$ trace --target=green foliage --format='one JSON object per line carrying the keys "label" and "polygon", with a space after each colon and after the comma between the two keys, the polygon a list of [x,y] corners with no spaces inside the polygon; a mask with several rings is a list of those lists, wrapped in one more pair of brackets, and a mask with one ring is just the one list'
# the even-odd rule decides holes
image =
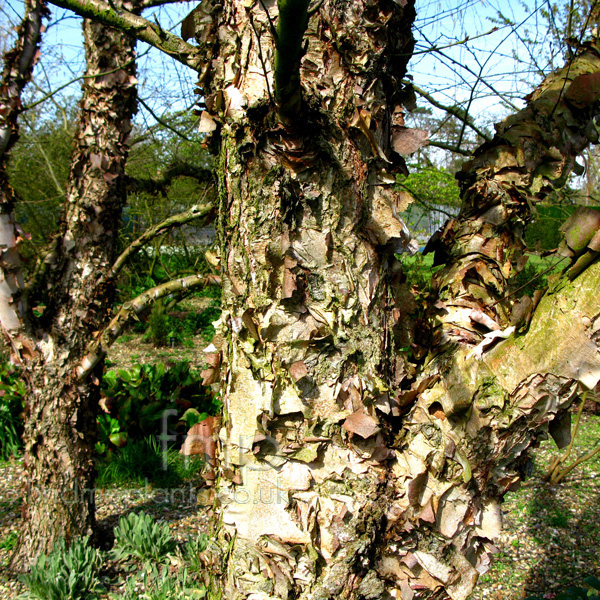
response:
{"label": "green foliage", "polygon": [[163,449],[155,438],[149,437],[142,440],[131,442],[121,448],[109,452],[98,461],[98,469],[97,484],[101,487],[112,485],[126,486],[133,484],[141,485],[150,481],[161,487],[168,488],[180,486],[184,481],[192,479],[198,475],[204,466],[204,462],[199,456],[185,457],[175,450],[169,448]]}
{"label": "green foliage", "polygon": [[174,551],[176,545],[171,535],[168,523],[157,524],[147,513],[141,512],[139,513],[132,513],[120,519],[118,525],[115,529],[115,540],[112,552],[113,556],[116,560],[129,559],[133,558],[143,561],[163,562],[169,559],[168,555]]}
{"label": "green foliage", "polygon": [[[215,333],[212,323],[219,318],[221,310],[220,306],[221,290],[219,286],[209,286],[193,293],[189,297],[200,298],[211,298],[210,304],[203,311],[190,310],[183,316],[170,314],[174,304],[172,300],[165,303],[156,303],[148,319],[144,321],[139,321],[133,326],[133,330],[139,333],[144,333],[144,339],[152,342],[156,346],[167,346],[170,337],[175,337],[183,346],[193,346],[192,338],[200,334],[205,341],[210,341]],[[147,275],[135,283],[125,281],[119,287],[120,300],[124,302],[136,297],[159,283],[167,281],[169,277],[151,277]],[[174,305],[177,311],[183,310],[183,302]],[[118,339],[122,340],[124,336]]]}
{"label": "green foliage", "polygon": [[60,539],[49,556],[41,555],[29,573],[21,576],[21,580],[28,587],[28,592],[25,597],[41,600],[75,600],[95,597],[95,592],[98,585],[98,573],[101,563],[100,552],[89,545],[89,535],[81,539],[75,540],[68,549],[64,539]]}
{"label": "green foliage", "polygon": [[[200,373],[191,370],[187,362],[178,362],[167,368],[163,363],[138,365],[129,370],[111,370],[104,374],[102,387],[103,403],[107,417],[99,417],[100,433],[98,450],[106,451],[117,446],[111,437],[118,433],[125,433],[128,440],[139,439],[168,432],[163,430],[163,417],[171,430],[188,408],[194,408],[205,416],[218,414],[221,408],[221,403],[210,390],[202,385]],[[115,421],[119,423],[118,431]],[[175,411],[169,414],[164,411]]]}
{"label": "green foliage", "polygon": [[[178,573],[176,577],[169,575],[168,568],[164,566],[160,574],[155,565],[152,565],[142,573],[141,580],[134,578],[127,579],[125,592],[117,597],[124,600],[137,600],[142,597],[145,600],[192,600],[204,598],[206,594],[203,584],[198,587],[191,587],[191,582],[188,577],[187,571],[183,569]],[[144,595],[140,595],[140,584],[144,591]],[[111,595],[111,598],[116,599],[117,595]]]}
{"label": "green foliage", "polygon": [[6,460],[13,456],[17,456],[22,446],[21,437],[23,429],[21,415],[23,408],[23,401],[25,394],[25,386],[17,369],[8,363],[0,363],[0,460]]}
{"label": "green foliage", "polygon": [[[23,114],[23,126],[20,133],[20,139],[11,152],[8,168],[9,180],[21,200],[16,205],[17,220],[32,237],[32,245],[39,246],[46,243],[57,228],[60,211],[66,196],[65,192],[71,161],[73,133],[76,120],[77,105],[73,102],[63,108],[57,108],[55,114],[44,114],[40,111],[32,111]],[[31,255],[32,246],[27,243],[23,249],[26,255]]]}
{"label": "green foliage", "polygon": [[453,174],[445,169],[431,167],[428,167],[412,172],[407,176],[401,176],[398,180],[398,186],[412,194],[417,202],[426,204],[429,207],[436,205],[459,207],[461,203],[459,187]]}
{"label": "green foliage", "polygon": [[98,432],[98,436],[100,441],[96,442],[96,446],[95,448],[98,455],[104,455],[109,449],[109,443],[118,448],[123,447],[127,442],[127,433],[122,431],[121,430],[121,426],[118,420],[105,413],[101,413],[97,418]]}
{"label": "green foliage", "polygon": [[15,532],[10,532],[5,538],[0,541],[0,548],[8,552],[12,551],[15,546],[18,539],[18,534]]}
{"label": "green foliage", "polygon": [[559,205],[539,205],[536,207],[537,215],[534,221],[527,226],[525,233],[525,240],[528,247],[537,251],[544,251],[556,249],[562,239],[562,235],[559,229],[560,227],[572,213],[576,207],[574,204],[561,204]]}
{"label": "green foliage", "polygon": [[516,295],[517,298],[525,295],[532,297],[536,289],[542,289],[548,286],[548,276],[551,271],[545,272],[552,263],[546,264],[546,262],[534,261],[530,260],[528,263],[514,278],[512,282],[512,288],[520,291]]}
{"label": "green foliage", "polygon": [[429,254],[425,255],[419,252],[413,256],[403,255],[398,257],[402,264],[402,268],[408,283],[422,292],[426,292],[431,290],[431,285],[432,275],[434,270],[433,266],[433,254]]}
{"label": "green foliage", "polygon": [[162,347],[167,345],[170,331],[169,319],[165,311],[164,304],[159,300],[154,304],[148,320],[148,328],[147,339],[156,347]]}
{"label": "green foliage", "polygon": [[204,340],[208,342],[214,337],[215,331],[212,323],[219,318],[221,311],[218,301],[213,301],[210,306],[201,312],[190,312],[182,319],[177,320],[172,319],[170,323],[171,329],[179,339],[188,339],[200,332]]}
{"label": "green foliage", "polygon": [[188,541],[185,546],[183,558],[185,563],[193,573],[201,573],[204,567],[201,558],[201,554],[207,549],[209,540],[207,534],[200,534],[196,539]]}
{"label": "green foliage", "polygon": [[[589,575],[584,581],[588,587],[586,588],[575,586],[570,587],[554,596],[553,595],[554,600],[600,600],[600,579]],[[535,596],[530,596],[525,600],[544,600],[545,595],[537,595]]]}
{"label": "green foliage", "polygon": [[221,311],[219,301],[213,300],[210,305],[201,312],[189,311],[182,317],[176,318],[167,314],[161,304],[160,308],[157,303],[153,309],[148,320],[145,338],[153,343],[156,347],[169,345],[169,338],[174,337],[185,345],[188,343],[193,346],[192,338],[200,333],[203,339],[208,342],[214,337],[215,331],[212,323],[219,318]]}

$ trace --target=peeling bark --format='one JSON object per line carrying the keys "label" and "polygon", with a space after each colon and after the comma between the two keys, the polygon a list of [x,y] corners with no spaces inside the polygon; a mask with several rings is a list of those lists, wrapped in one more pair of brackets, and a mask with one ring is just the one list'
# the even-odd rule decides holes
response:
{"label": "peeling bark", "polygon": [[532,207],[553,189],[564,184],[573,170],[577,168],[576,158],[589,143],[599,141],[594,119],[598,114],[598,98],[592,94],[584,99],[577,99],[578,90],[589,87],[584,77],[600,70],[600,57],[596,46],[588,44],[562,69],[548,77],[528,99],[527,107],[499,124],[494,139],[479,148],[457,176],[461,184],[464,204],[458,217],[447,222],[437,239],[429,247],[436,250],[435,263],[447,265],[434,279],[437,296],[437,320],[436,343],[459,341],[478,344],[485,332],[510,326],[513,303],[511,283],[513,277],[525,266],[523,232],[534,213]]}
{"label": "peeling bark", "polygon": [[[444,588],[453,600],[467,599],[478,577],[490,565],[494,539],[501,527],[500,503],[506,493],[517,486],[527,470],[528,452],[560,422],[580,386],[594,387],[600,379],[600,301],[598,295],[600,267],[597,262],[570,284],[567,273],[538,303],[527,333],[515,334],[515,308],[523,304],[512,297],[511,278],[524,266],[522,232],[531,215],[532,206],[568,177],[578,153],[598,136],[593,124],[598,108],[597,99],[573,100],[584,76],[600,69],[597,48],[586,45],[566,68],[548,77],[528,99],[528,107],[498,126],[495,138],[481,147],[459,173],[464,204],[459,216],[447,223],[435,245],[437,262],[446,264],[435,279],[434,345],[412,389],[416,396],[396,439],[397,463],[393,468],[396,491],[387,513],[386,538],[377,571],[398,589],[396,597],[407,598]],[[483,345],[496,337],[496,347]]]}
{"label": "peeling bark", "polygon": [[25,465],[29,479],[23,508],[24,528],[11,562],[15,569],[27,569],[40,553],[48,552],[59,537],[71,538],[92,531],[94,523],[93,458],[96,407],[99,396],[98,377],[78,382],[75,369],[88,347],[90,333],[103,327],[109,319],[113,296],[113,284],[97,285],[100,277],[115,261],[116,238],[125,197],[124,170],[127,153],[126,141],[131,129],[131,119],[136,109],[135,41],[127,35],[89,21],[84,21],[87,68],[84,90],[65,207],[56,246],[38,302],[46,304],[43,314],[36,322],[28,356],[20,353],[28,391],[25,410]]}
{"label": "peeling bark", "polygon": [[[573,166],[576,154],[594,137],[594,104],[574,106],[568,82],[598,69],[596,50],[585,47],[571,66],[547,80],[530,98],[528,109],[508,120],[463,170],[463,213],[446,227],[438,247],[438,258],[447,264],[437,281],[439,314],[433,344],[418,346],[414,328],[418,312],[394,254],[408,249],[409,237],[398,215],[403,208],[391,188],[394,171],[405,168],[396,150],[423,142],[420,132],[407,132],[402,120],[403,57],[411,53],[412,4],[325,1],[309,20],[301,68],[302,124],[280,113],[272,101],[275,7],[203,3],[195,13],[196,39],[204,53],[222,57],[201,80],[207,108],[205,118],[219,147],[221,265],[225,303],[217,339],[225,405],[215,493],[222,528],[219,533],[228,549],[224,587],[227,598],[414,598],[445,592],[454,600],[465,600],[490,562],[492,540],[500,532],[502,495],[518,483],[531,446],[566,409],[580,382],[590,386],[598,377],[596,265],[583,273],[575,290],[564,289],[541,300],[528,333],[492,349],[476,346],[487,330],[508,338],[512,305],[510,278],[522,266],[520,233],[534,197],[541,199]],[[576,302],[581,326],[572,328],[576,345],[564,345],[552,360],[539,341],[562,335],[563,320],[548,318]]]}
{"label": "peeling bark", "polygon": [[365,580],[374,558],[375,542],[384,529],[385,511],[394,489],[386,484],[391,437],[386,412],[392,420],[400,415],[395,397],[402,382],[414,375],[414,366],[399,351],[410,344],[412,333],[405,317],[415,308],[394,254],[411,248],[409,235],[399,216],[401,197],[393,191],[394,172],[405,168],[403,158],[394,151],[394,142],[405,129],[402,119],[403,79],[413,42],[410,31],[414,14],[411,3],[324,3],[309,19],[300,76],[303,86],[302,127],[272,102],[276,45],[271,33],[278,11],[232,3],[211,9],[210,2],[201,6],[202,27],[196,29],[196,39],[205,52],[223,57],[202,81],[206,105],[220,149],[220,235],[224,308],[218,335],[226,417],[221,431],[220,480],[217,489],[223,538],[231,538],[224,595],[230,598],[305,598],[354,597],[385,585],[374,572]]}

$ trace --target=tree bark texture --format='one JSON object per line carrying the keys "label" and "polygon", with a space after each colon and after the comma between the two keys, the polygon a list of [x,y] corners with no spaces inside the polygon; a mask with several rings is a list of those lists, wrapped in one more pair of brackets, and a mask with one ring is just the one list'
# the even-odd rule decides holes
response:
{"label": "tree bark texture", "polygon": [[[93,477],[95,473],[93,459],[96,408],[99,397],[98,377],[78,380],[76,370],[90,342],[90,335],[100,330],[108,323],[113,299],[113,282],[98,285],[100,278],[114,263],[116,235],[125,198],[125,164],[127,156],[127,138],[131,130],[131,119],[136,110],[135,40],[120,32],[86,20],[83,25],[86,50],[87,70],[83,95],[65,207],[54,252],[49,259],[45,278],[35,290],[31,301],[44,305],[43,313],[34,323],[27,353],[19,352],[28,388],[25,414],[25,461],[28,477],[24,506],[24,528],[12,561],[14,568],[26,568],[40,553],[48,552],[59,537],[70,538],[93,530],[94,519]],[[95,374],[100,377],[102,364]]]}
{"label": "tree bark texture", "polygon": [[[201,120],[219,150],[221,262],[225,306],[210,362],[220,370],[225,405],[216,496],[227,551],[224,596],[236,599],[414,598],[447,592],[453,600],[465,600],[489,564],[493,538],[501,528],[501,496],[519,482],[529,447],[559,421],[580,382],[592,386],[600,376],[599,343],[598,264],[589,269],[573,284],[548,294],[540,301],[528,331],[491,350],[478,344],[488,330],[510,335],[511,275],[522,266],[520,231],[529,218],[529,206],[567,175],[576,155],[594,135],[593,119],[597,98],[581,100],[582,78],[597,71],[597,51],[584,47],[570,68],[549,78],[531,98],[527,110],[506,121],[463,172],[463,214],[444,230],[438,252],[446,266],[436,283],[438,313],[432,335],[405,281],[396,255],[410,248],[410,238],[400,218],[403,197],[393,192],[394,172],[405,169],[400,153],[414,151],[424,142],[424,133],[404,127],[402,104],[411,100],[401,83],[412,48],[412,2],[324,2],[310,15],[301,65],[302,101],[294,120],[286,113],[282,123],[274,94],[275,4],[203,2],[192,14],[198,43],[207,58],[220,56],[201,80],[207,109]],[[572,339],[556,342],[568,325]]]}

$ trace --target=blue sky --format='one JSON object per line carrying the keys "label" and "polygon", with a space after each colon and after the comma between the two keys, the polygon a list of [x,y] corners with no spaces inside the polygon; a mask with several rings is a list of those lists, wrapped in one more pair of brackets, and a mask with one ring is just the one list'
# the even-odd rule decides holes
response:
{"label": "blue sky", "polygon": [[[472,96],[470,112],[477,121],[483,122],[498,118],[523,105],[522,99],[540,80],[539,74],[532,69],[530,51],[534,54],[542,67],[548,67],[542,57],[549,47],[544,38],[547,25],[542,15],[542,9],[547,3],[542,1],[512,2],[505,0],[466,0],[451,2],[442,2],[431,0],[417,1],[417,21],[415,25],[416,53],[409,67],[417,85],[436,91],[437,98],[447,104],[468,103]],[[497,22],[499,13],[513,22],[515,26]],[[539,44],[533,47],[524,42],[530,37]],[[438,47],[439,51],[431,52],[432,45]],[[464,41],[469,36],[469,42],[455,43]]]}
{"label": "blue sky", "polygon": [[[526,0],[519,2],[504,0],[417,0],[417,20],[415,24],[416,53],[408,68],[417,85],[433,93],[438,100],[446,104],[462,103],[479,123],[488,123],[521,106],[521,99],[539,82],[539,77],[530,72],[528,51],[522,40],[529,35],[540,43],[533,51],[541,57],[544,49],[542,9],[547,0]],[[44,37],[43,59],[37,69],[36,80],[39,89],[30,88],[28,102],[40,97],[59,82],[64,83],[80,75],[84,68],[79,19],[65,11],[53,7],[50,25]],[[195,73],[163,56],[157,51],[140,44],[139,51],[143,56],[139,65],[142,98],[159,114],[169,109],[190,107],[194,100]],[[178,33],[178,22],[195,7],[195,2],[185,2],[156,9],[156,17],[165,28],[173,28]],[[5,0],[0,26],[6,28],[6,19],[16,22],[22,9],[22,0]],[[519,26],[500,25],[497,31],[492,32],[499,11]],[[64,93],[79,96],[79,82],[66,89]],[[146,111],[141,111],[139,119],[153,121]],[[153,20],[151,11],[143,14]],[[522,64],[514,57],[521,57]]]}

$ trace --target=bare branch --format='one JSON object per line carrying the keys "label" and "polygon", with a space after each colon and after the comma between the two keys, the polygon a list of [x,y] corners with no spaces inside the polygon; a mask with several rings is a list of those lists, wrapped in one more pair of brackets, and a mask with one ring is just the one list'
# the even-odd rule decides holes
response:
{"label": "bare branch", "polygon": [[467,157],[471,156],[472,152],[467,150],[462,149],[454,145],[446,144],[442,142],[429,141],[429,146],[438,147],[438,148],[450,151],[454,153],[460,154]]}
{"label": "bare branch", "polygon": [[475,125],[473,119],[469,116],[467,112],[457,106],[451,106],[445,105],[438,101],[426,91],[418,87],[413,85],[414,91],[420,96],[427,100],[429,103],[455,117],[467,125],[478,135],[486,141],[491,141],[492,137]]}
{"label": "bare branch", "polygon": [[277,27],[276,50],[274,72],[274,92],[279,111],[282,116],[297,117],[300,111],[301,103],[300,61],[303,55],[302,41],[308,22],[308,14],[309,0],[278,0],[279,16]]}
{"label": "bare branch", "polygon": [[169,4],[180,3],[182,0],[144,0],[137,3],[137,6],[142,9],[146,9]]}
{"label": "bare branch", "polygon": [[163,126],[171,131],[184,140],[190,142],[191,140],[182,133],[168,123],[163,119],[160,118],[143,99],[138,97],[138,101],[151,115],[155,120]]}
{"label": "bare branch", "polygon": [[149,51],[149,49],[140,54],[134,59],[112,70],[94,74],[87,74],[76,77],[50,91],[41,98],[22,108],[22,112],[30,110],[50,99],[59,92],[73,84],[79,81],[82,81],[86,79],[92,79],[102,77],[119,71],[146,55]]}
{"label": "bare branch", "polygon": [[163,29],[157,24],[151,22],[138,15],[122,9],[114,7],[100,0],[52,0],[52,4],[71,10],[80,16],[92,19],[125,32],[141,41],[145,42],[162,51],[176,60],[196,71],[200,71],[203,65],[198,49],[177,36]]}
{"label": "bare branch", "polygon": [[176,279],[150,289],[134,299],[123,304],[119,311],[99,336],[98,340],[92,343],[85,356],[76,370],[79,381],[84,380],[105,355],[112,344],[121,334],[126,324],[136,315],[142,312],[153,303],[165,296],[194,288],[213,284],[220,285],[220,277],[213,275],[196,275]]}
{"label": "bare branch", "polygon": [[203,205],[195,205],[187,211],[173,216],[166,219],[162,222],[146,231],[123,251],[114,264],[102,277],[98,285],[101,285],[113,279],[120,271],[128,258],[149,241],[154,238],[165,233],[171,229],[178,227],[197,219],[204,218],[209,218],[214,209],[213,204],[205,204]]}

